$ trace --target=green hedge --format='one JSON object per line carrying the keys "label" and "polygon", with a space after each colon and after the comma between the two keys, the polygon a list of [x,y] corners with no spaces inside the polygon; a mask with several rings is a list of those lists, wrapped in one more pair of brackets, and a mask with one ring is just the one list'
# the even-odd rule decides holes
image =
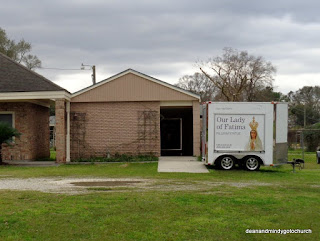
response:
{"label": "green hedge", "polygon": [[120,155],[121,154],[116,154],[116,155],[109,157],[101,157],[83,158],[71,161],[74,162],[145,162],[158,161],[158,157],[157,157],[153,155],[128,155],[124,154]]}

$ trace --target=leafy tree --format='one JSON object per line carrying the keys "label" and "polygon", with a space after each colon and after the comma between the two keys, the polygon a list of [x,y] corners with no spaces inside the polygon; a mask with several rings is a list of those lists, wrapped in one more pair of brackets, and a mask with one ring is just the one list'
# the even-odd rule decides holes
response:
{"label": "leafy tree", "polygon": [[[318,123],[310,126],[306,128],[306,130],[304,133],[305,140],[307,144],[307,151],[313,152],[317,150],[317,146],[318,148],[320,145],[320,122]],[[312,129],[313,130],[308,130],[308,129]]]}
{"label": "leafy tree", "polygon": [[19,63],[24,64],[27,68],[32,69],[38,68],[41,67],[41,62],[38,58],[37,56],[29,54],[30,53],[32,49],[32,45],[24,40],[25,39],[21,39],[17,44],[15,40],[13,40],[9,39],[5,31],[1,27],[0,30],[0,52],[6,55],[14,60]]}
{"label": "leafy tree", "polygon": [[252,98],[251,101],[260,102],[279,101],[287,101],[286,95],[280,92],[275,92],[273,87],[269,86],[266,86],[266,87],[258,89],[255,90],[255,94]]}
{"label": "leafy tree", "polygon": [[20,135],[20,134],[17,130],[13,128],[9,125],[7,123],[1,122],[0,123],[0,166],[2,163],[2,144],[5,144],[3,143],[10,145],[11,140],[9,140],[13,137],[19,137]]}
{"label": "leafy tree", "polygon": [[261,56],[257,57],[249,54],[245,51],[240,51],[230,48],[224,48],[222,56],[211,58],[204,62],[198,64],[201,71],[208,79],[210,79],[218,91],[221,99],[227,101],[254,101],[257,97],[260,91],[268,87],[272,88],[273,80],[273,76],[277,70],[270,62],[266,62]]}
{"label": "leafy tree", "polygon": [[288,93],[287,97],[289,101],[289,123],[291,127],[304,127],[304,123],[306,126],[304,133],[304,138],[308,151],[315,151],[320,144],[320,86],[304,86],[304,87],[294,92],[292,91]]}
{"label": "leafy tree", "polygon": [[290,121],[295,125],[304,126],[304,116],[306,112],[306,126],[308,126],[320,122],[320,86],[305,86],[297,91],[293,92],[292,91],[288,93]]}
{"label": "leafy tree", "polygon": [[192,75],[186,75],[179,79],[179,81],[176,85],[176,86],[194,93],[200,95],[201,101],[209,101],[214,99],[215,93],[216,88],[215,87],[211,80],[206,77],[203,73],[196,73]]}

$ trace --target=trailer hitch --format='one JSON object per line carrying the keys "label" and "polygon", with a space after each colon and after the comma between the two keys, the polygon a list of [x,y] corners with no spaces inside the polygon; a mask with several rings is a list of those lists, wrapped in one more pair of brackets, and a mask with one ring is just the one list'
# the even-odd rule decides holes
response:
{"label": "trailer hitch", "polygon": [[293,159],[293,161],[288,161],[287,164],[291,164],[293,168],[293,172],[295,172],[295,168],[296,166],[299,167],[299,171],[300,170],[304,168],[304,165],[305,161],[301,159]]}

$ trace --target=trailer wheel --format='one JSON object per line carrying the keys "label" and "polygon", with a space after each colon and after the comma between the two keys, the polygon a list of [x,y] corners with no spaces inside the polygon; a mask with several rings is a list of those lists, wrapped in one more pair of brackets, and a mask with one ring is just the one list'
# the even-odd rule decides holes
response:
{"label": "trailer wheel", "polygon": [[219,167],[224,170],[230,170],[234,167],[235,163],[234,158],[230,156],[224,156],[220,158],[218,162]]}
{"label": "trailer wheel", "polygon": [[244,162],[244,166],[246,170],[251,171],[255,171],[259,170],[260,166],[260,162],[259,158],[252,156],[250,156],[246,158]]}

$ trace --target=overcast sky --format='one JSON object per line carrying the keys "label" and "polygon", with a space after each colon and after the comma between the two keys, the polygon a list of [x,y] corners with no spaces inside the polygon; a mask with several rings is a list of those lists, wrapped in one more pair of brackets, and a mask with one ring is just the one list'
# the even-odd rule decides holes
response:
{"label": "overcast sky", "polygon": [[271,0],[267,1],[247,0],[200,0],[196,1],[176,0],[120,0],[116,1],[106,0],[61,0],[47,1],[33,0],[24,1],[9,0],[0,6],[0,27],[5,30],[10,38],[18,40],[22,38],[33,44],[33,53],[42,60],[42,66],[48,68],[80,69],[74,71],[70,70],[50,70],[38,69],[37,72],[72,92],[83,88],[91,84],[91,71],[80,70],[81,64],[96,65],[97,81],[105,79],[126,69],[131,68],[170,83],[175,83],[184,75],[198,71],[194,64],[198,60],[204,60],[221,54],[224,47],[230,47],[240,50],[246,50],[250,54],[263,56],[267,61],[271,61],[277,69],[275,80],[276,91],[286,93],[291,90],[296,90],[306,85],[320,85],[320,70],[319,66],[320,52],[320,2],[304,0]]}

